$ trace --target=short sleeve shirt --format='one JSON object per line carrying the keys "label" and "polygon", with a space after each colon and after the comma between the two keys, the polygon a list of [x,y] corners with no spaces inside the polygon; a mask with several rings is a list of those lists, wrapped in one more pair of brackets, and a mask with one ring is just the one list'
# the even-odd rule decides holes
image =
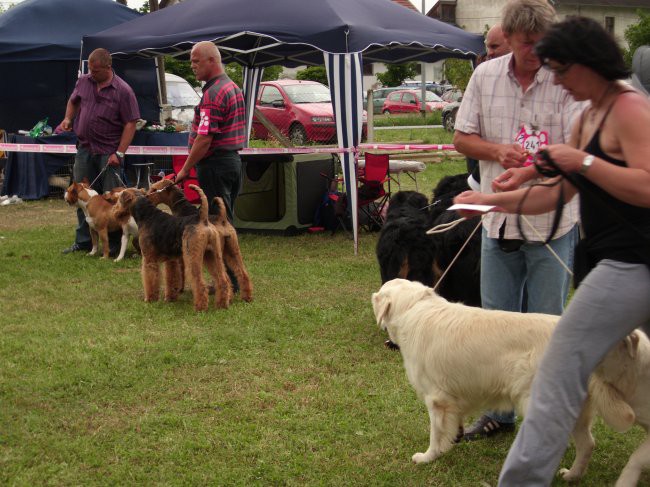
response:
{"label": "short sleeve shirt", "polygon": [[[524,93],[513,72],[513,55],[509,54],[480,64],[474,72],[466,89],[456,118],[455,129],[468,134],[479,134],[483,140],[501,144],[512,144],[523,125],[548,133],[548,144],[569,143],[572,124],[584,107],[584,103],[576,102],[568,92],[558,85],[554,85],[551,72],[544,67],[539,69],[532,83]],[[485,216],[483,223],[490,238],[498,238],[500,226],[506,221],[504,239],[521,239],[515,215],[493,212]],[[525,217],[535,227],[537,233],[523,224],[527,240],[540,241],[547,237],[551,229],[555,211],[544,214]],[[492,193],[491,184],[494,179],[505,171],[497,161],[480,160],[481,180],[481,193]],[[579,217],[577,197],[565,205],[561,221],[556,234],[556,238],[563,236],[574,227]],[[536,180],[526,183],[530,185],[540,180]]]}
{"label": "short sleeve shirt", "polygon": [[243,148],[246,141],[246,112],[243,94],[239,88],[225,73],[208,81],[203,88],[203,94],[200,102],[195,108],[195,112],[189,139],[189,147],[191,148],[197,135],[212,135],[212,140],[207,155],[210,155],[217,150],[224,150],[237,151]]}
{"label": "short sleeve shirt", "polygon": [[98,92],[96,83],[88,73],[80,77],[70,98],[75,103],[80,103],[79,110],[74,122],[74,130],[78,138],[80,145],[94,154],[111,154],[117,150],[125,124],[129,122],[137,120],[140,116],[137,100],[133,91],[127,83],[113,73],[113,78],[109,84]]}

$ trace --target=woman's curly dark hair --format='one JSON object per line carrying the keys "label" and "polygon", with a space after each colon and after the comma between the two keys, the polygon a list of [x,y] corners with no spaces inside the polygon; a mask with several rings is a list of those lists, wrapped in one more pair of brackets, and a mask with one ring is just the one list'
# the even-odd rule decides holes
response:
{"label": "woman's curly dark hair", "polygon": [[562,64],[579,64],[590,68],[609,81],[624,79],[630,76],[630,71],[626,66],[620,49],[615,39],[595,20],[580,16],[572,16],[553,25],[535,47],[536,54],[544,61],[550,59]]}

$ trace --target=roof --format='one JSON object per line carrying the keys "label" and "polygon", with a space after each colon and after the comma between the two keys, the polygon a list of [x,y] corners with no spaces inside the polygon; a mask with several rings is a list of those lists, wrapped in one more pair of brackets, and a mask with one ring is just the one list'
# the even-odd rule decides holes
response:
{"label": "roof", "polygon": [[403,6],[412,10],[420,12],[418,11],[412,3],[408,0],[392,0],[393,2]]}
{"label": "roof", "polygon": [[568,6],[582,6],[605,7],[637,8],[643,8],[650,9],[650,6],[648,0],[554,0],[553,3],[555,7]]}

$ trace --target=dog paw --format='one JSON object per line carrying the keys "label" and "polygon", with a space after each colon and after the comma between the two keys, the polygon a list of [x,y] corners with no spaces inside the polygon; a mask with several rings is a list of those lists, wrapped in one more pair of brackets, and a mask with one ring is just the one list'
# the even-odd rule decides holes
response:
{"label": "dog paw", "polygon": [[416,464],[426,463],[430,462],[434,460],[435,456],[426,452],[424,453],[415,453],[412,457],[412,461]]}
{"label": "dog paw", "polygon": [[577,474],[577,473],[565,468],[561,468],[558,472],[558,474],[564,481],[569,482],[573,482],[578,481],[581,477],[581,475]]}

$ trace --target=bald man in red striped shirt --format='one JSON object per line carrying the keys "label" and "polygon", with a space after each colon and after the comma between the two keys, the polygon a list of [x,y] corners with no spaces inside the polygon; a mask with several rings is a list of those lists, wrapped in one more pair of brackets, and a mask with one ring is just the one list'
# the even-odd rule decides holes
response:
{"label": "bald man in red striped shirt", "polygon": [[196,167],[198,181],[210,203],[210,213],[218,213],[218,207],[211,202],[216,195],[224,199],[229,220],[233,220],[233,208],[241,183],[241,160],[238,151],[242,149],[246,140],[246,114],[243,95],[240,88],[226,75],[219,51],[213,43],[205,41],[196,44],[191,51],[191,67],[197,79],[205,82],[201,102],[196,107],[189,140],[189,156],[176,177],[176,181],[181,181],[187,177],[192,167]]}

